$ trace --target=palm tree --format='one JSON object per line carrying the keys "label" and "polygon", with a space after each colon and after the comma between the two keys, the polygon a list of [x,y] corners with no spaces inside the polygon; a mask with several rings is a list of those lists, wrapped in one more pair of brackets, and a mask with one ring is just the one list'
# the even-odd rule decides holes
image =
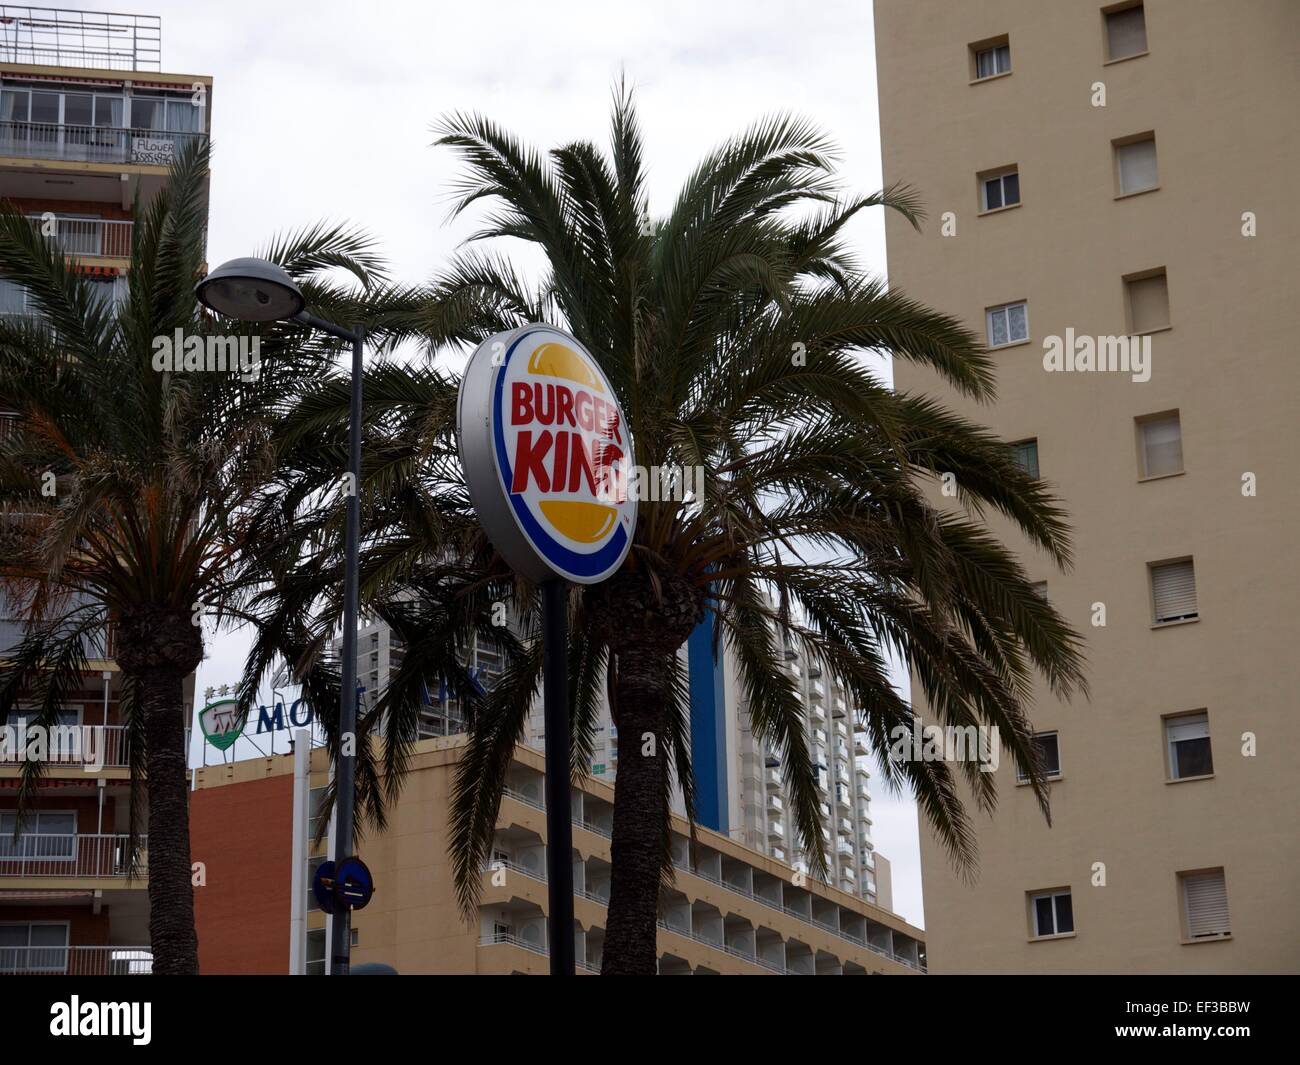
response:
{"label": "palm tree", "polygon": [[[939,724],[994,726],[1048,814],[1048,798],[1027,709],[1036,673],[1061,697],[1085,689],[1079,638],[1035,591],[1016,555],[984,526],[985,513],[996,510],[1058,567],[1070,565],[1069,526],[1050,490],[1017,466],[1006,442],[926,396],[892,392],[863,367],[861,351],[927,364],[960,395],[992,401],[994,365],[966,327],[866,275],[844,243],[845,225],[864,209],[884,205],[920,225],[918,201],[905,187],[845,198],[837,189],[831,145],[813,125],[788,117],[768,119],[728,141],[699,164],[664,217],[650,222],[642,142],[631,92],[616,90],[609,152],[579,141],[540,155],[482,116],[455,115],[442,122],[439,142],[462,154],[467,174],[456,188],[454,213],[488,204],[487,224],[421,299],[408,292],[377,315],[393,337],[420,335],[430,350],[475,343],[502,329],[538,320],[566,327],[597,357],[620,396],[643,466],[704,468],[702,497],[641,503],[633,548],[620,572],[603,585],[569,590],[573,775],[586,773],[603,696],[623,741],[616,787],[604,973],[654,973],[659,881],[671,876],[669,796],[674,776],[692,810],[688,696],[678,649],[706,615],[736,661],[755,734],[777,749],[810,872],[824,876],[818,797],[801,704],[782,659],[788,647],[841,678],[876,749],[883,752],[914,716],[890,683],[888,656],[895,653],[915,675]],[[452,379],[383,363],[368,380],[363,601],[409,644],[402,667],[368,718],[388,739],[359,775],[376,815],[399,786],[424,689],[447,682],[466,698],[469,736],[452,795],[452,857],[461,906],[472,916],[510,759],[538,690],[537,589],[514,579],[475,525],[455,453]],[[886,785],[910,788],[959,868],[970,871],[977,855],[958,775],[982,810],[996,805],[994,779],[973,764],[885,760]],[[337,597],[319,614],[311,606],[338,578],[338,558],[299,565],[301,544],[285,552],[276,594],[265,601],[263,669],[281,631],[308,666],[338,616]],[[488,611],[505,600],[521,622],[500,684],[478,699],[458,668],[471,633],[491,639]],[[287,419],[307,470],[313,453],[340,448],[347,390],[326,381]],[[533,246],[547,265],[540,282],[529,285],[495,244],[507,237]],[[942,473],[955,477],[961,510],[939,510],[928,491]]]}
{"label": "palm tree", "polygon": [[[256,548],[257,529],[249,519],[276,465],[278,415],[300,382],[327,371],[335,353],[301,327],[268,327],[256,335],[258,362],[246,357],[239,371],[186,370],[159,360],[161,339],[225,336],[224,325],[200,313],[192,290],[205,265],[207,146],[196,146],[178,158],[166,187],[147,206],[135,205],[129,290],[119,306],[112,306],[11,206],[0,208],[0,273],[25,287],[37,318],[0,320],[0,404],[18,416],[0,444],[0,545],[5,586],[28,631],[0,669],[0,722],[13,710],[20,695],[33,703],[35,724],[50,725],[92,657],[106,657],[105,632],[114,625],[132,772],[132,837],[141,807],[139,780],[147,791],[150,928],[156,974],[197,973],[186,781],[184,683],[203,658],[202,615],[240,592],[248,578],[247,558]],[[365,288],[382,272],[367,240],[343,228],[321,226],[273,244],[266,253],[297,278],[315,307],[355,309],[357,297],[315,277],[326,268],[343,267]],[[25,762],[21,798],[28,802],[39,782],[42,765]]]}
{"label": "palm tree", "polygon": [[[1062,696],[1083,684],[1078,637],[1035,592],[1018,560],[978,520],[986,507],[999,511],[1058,565],[1069,565],[1068,525],[1045,486],[1023,473],[1003,441],[924,396],[892,393],[864,368],[857,353],[868,350],[926,364],[959,392],[983,401],[994,398],[993,364],[962,324],[866,277],[844,244],[845,223],[867,208],[883,205],[919,222],[918,202],[905,188],[845,199],[837,193],[831,145],[812,125],[790,118],[768,119],[724,144],[695,168],[664,218],[650,225],[642,144],[631,93],[617,92],[608,154],[582,141],[538,155],[481,116],[454,116],[444,123],[440,142],[459,151],[468,167],[455,210],[486,201],[492,212],[479,240],[514,238],[541,250],[548,273],[531,289],[499,260],[469,252],[435,291],[430,304],[432,339],[448,333],[449,313],[482,314],[484,333],[510,308],[510,325],[536,318],[563,324],[597,356],[623,402],[641,465],[704,469],[701,500],[641,503],[634,545],[622,570],[604,585],[574,590],[574,629],[584,690],[575,701],[575,763],[588,762],[591,693],[608,681],[611,713],[623,740],[616,786],[605,973],[653,973],[658,883],[669,862],[669,789],[673,767],[689,798],[689,760],[678,648],[707,613],[736,659],[755,733],[776,746],[811,871],[824,875],[817,794],[801,706],[781,661],[787,645],[841,677],[877,750],[888,750],[895,728],[911,724],[911,711],[890,684],[885,658],[892,648],[910,666],[941,723],[993,725],[1048,807],[1025,705],[1035,670]],[[976,857],[971,829],[948,764],[885,761],[891,784],[906,780],[957,862],[968,866]],[[488,772],[462,781],[456,813],[476,828],[456,841],[475,860],[486,851],[500,777]],[[476,721],[469,760],[517,735],[523,701],[488,707],[505,719]],[[953,473],[966,513],[940,512],[925,495],[929,480]],[[993,778],[968,762],[965,775],[979,806],[993,807]],[[655,757],[642,757],[642,739],[655,736]]]}

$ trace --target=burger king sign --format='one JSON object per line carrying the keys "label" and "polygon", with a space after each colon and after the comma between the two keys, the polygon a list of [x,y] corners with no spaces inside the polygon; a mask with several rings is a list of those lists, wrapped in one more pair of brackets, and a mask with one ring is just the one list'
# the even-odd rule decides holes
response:
{"label": "burger king sign", "polygon": [[571,335],[546,325],[529,325],[488,338],[473,352],[461,382],[458,405],[458,430],[460,453],[473,505],[497,551],[519,573],[535,581],[559,579],[586,584],[600,583],[617,571],[629,549],[636,523],[636,500],[627,488],[634,461],[633,443],[615,392],[592,355]]}

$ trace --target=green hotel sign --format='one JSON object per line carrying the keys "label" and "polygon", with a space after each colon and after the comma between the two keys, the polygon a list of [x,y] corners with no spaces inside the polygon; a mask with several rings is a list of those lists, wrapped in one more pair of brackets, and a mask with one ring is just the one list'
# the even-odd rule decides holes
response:
{"label": "green hotel sign", "polygon": [[231,747],[242,733],[248,714],[248,707],[240,714],[238,699],[222,698],[208,703],[199,714],[199,722],[206,741],[218,750],[224,751]]}

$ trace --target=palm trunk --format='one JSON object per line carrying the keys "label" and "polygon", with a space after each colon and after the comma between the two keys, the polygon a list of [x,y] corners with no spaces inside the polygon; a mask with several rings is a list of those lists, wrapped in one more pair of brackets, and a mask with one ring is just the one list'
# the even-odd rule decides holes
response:
{"label": "palm trunk", "polygon": [[146,781],[149,813],[148,836],[148,885],[153,972],[162,975],[198,975],[198,962],[193,899],[186,776],[187,754],[184,743],[183,675],[166,667],[149,669],[138,677],[139,709],[143,716],[146,745]]}
{"label": "palm trunk", "polygon": [[[667,745],[664,740],[672,661],[660,651],[644,649],[623,651],[619,656],[615,698],[618,709],[619,761],[616,780],[611,851],[612,859],[611,886],[603,956],[602,975],[654,975],[657,970],[657,921],[660,878],[667,843],[668,801]],[[653,755],[643,754],[653,738]]]}

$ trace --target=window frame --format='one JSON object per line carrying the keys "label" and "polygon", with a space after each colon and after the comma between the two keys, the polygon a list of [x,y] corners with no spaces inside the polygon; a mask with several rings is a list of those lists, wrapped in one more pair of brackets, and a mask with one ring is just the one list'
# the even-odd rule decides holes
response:
{"label": "window frame", "polygon": [[[1200,621],[1199,598],[1199,590],[1197,586],[1194,556],[1186,555],[1147,563],[1149,595],[1151,608],[1152,628],[1163,628]],[[1186,563],[1191,565],[1193,588],[1196,599],[1196,611],[1194,615],[1180,616],[1162,619],[1158,616],[1156,599],[1155,574],[1156,569]]]}
{"label": "window frame", "polygon": [[[990,350],[998,350],[1029,343],[1032,339],[1032,333],[1028,317],[1027,300],[1023,299],[985,307],[986,347]],[[1009,310],[1014,307],[1024,307],[1025,337],[1017,339],[1011,339]],[[994,344],[992,324],[994,316],[999,312],[1003,313],[1005,330],[1008,339],[1000,344]]]}
{"label": "window frame", "polygon": [[[12,861],[29,862],[71,862],[76,860],[80,833],[78,822],[78,811],[74,808],[30,810],[27,817],[36,819],[35,828],[24,828],[23,832],[15,842],[12,830],[0,827],[0,846],[18,844],[11,854],[0,853],[0,862]],[[48,854],[29,853],[27,848],[22,846],[23,841],[43,835],[65,838],[71,842],[68,853]],[[50,816],[70,816],[72,820],[72,833],[42,832],[39,826],[40,818]],[[17,809],[0,810],[0,823],[7,814],[17,819]]]}
{"label": "window frame", "polygon": [[[1077,923],[1074,919],[1072,889],[1068,886],[1049,889],[1044,889],[1027,893],[1031,940],[1043,940],[1064,938],[1076,935]],[[1051,899],[1052,924],[1053,932],[1040,932],[1039,925],[1038,902],[1044,899]],[[1057,901],[1060,897],[1070,899],[1070,928],[1065,931],[1059,931],[1060,915]]]}
{"label": "window frame", "polygon": [[[0,974],[8,973],[16,975],[31,974],[61,974],[67,972],[71,946],[70,939],[70,920],[27,920],[0,920],[0,927],[25,927],[27,931],[27,945],[21,948],[0,946],[0,960],[3,951],[21,949],[26,951],[29,961],[33,950],[56,951],[61,952],[61,959],[58,965],[42,966],[29,965],[7,969],[0,962]],[[33,947],[31,943],[32,928],[37,927],[61,927],[63,931],[63,942],[61,946]]]}
{"label": "window frame", "polygon": [[[1215,774],[1213,758],[1213,742],[1210,730],[1208,710],[1201,709],[1164,715],[1161,720],[1161,731],[1164,749],[1166,779],[1167,783],[1175,783],[1212,778]],[[1171,726],[1176,726],[1196,718],[1204,719],[1210,766],[1209,773],[1179,775],[1175,744],[1189,741],[1185,740],[1176,740],[1170,735]]]}
{"label": "window frame", "polygon": [[[1181,409],[1175,408],[1145,415],[1135,416],[1134,421],[1137,454],[1138,482],[1145,482],[1183,475],[1186,471],[1186,463],[1181,426]],[[1160,473],[1151,473],[1147,461],[1147,448],[1144,436],[1145,427],[1169,421],[1175,421],[1178,426],[1178,432],[1180,463],[1178,470]]]}
{"label": "window frame", "polygon": [[[1131,60],[1150,54],[1149,28],[1146,22],[1144,0],[1123,0],[1123,2],[1112,4],[1101,8],[1102,32],[1102,65],[1106,66]],[[1110,30],[1112,17],[1136,9],[1142,10],[1143,37],[1144,41],[1142,50],[1119,56],[1112,55]]]}
{"label": "window frame", "polygon": [[[979,84],[1008,76],[1014,72],[1010,51],[1009,35],[1005,33],[972,42],[967,46],[969,80],[972,85]],[[979,56],[993,52],[994,60],[994,73],[983,75],[979,74]],[[997,69],[998,52],[1002,49],[1006,50],[1006,68],[1002,70]]]}
{"label": "window frame", "polygon": [[[1162,266],[1122,275],[1127,334],[1131,336],[1144,336],[1172,329],[1172,310],[1170,302],[1168,273],[1166,267]],[[1161,278],[1164,284],[1165,319],[1161,324],[1149,326],[1140,330],[1136,328],[1137,324],[1134,313],[1133,290],[1132,286]]]}
{"label": "window frame", "polygon": [[[1060,780],[1063,776],[1059,736],[1059,730],[1055,729],[1032,733],[1032,739],[1036,744],[1041,737],[1052,737],[1055,741],[1055,770],[1047,772],[1044,779],[1050,781]],[[1017,766],[1017,784],[1028,784],[1030,779],[1021,767]]]}
{"label": "window frame", "polygon": [[[1041,470],[1039,441],[1037,437],[1008,442],[1013,452],[1013,461],[1029,476],[1036,480],[1041,480]],[[1026,464],[1020,461],[1018,449],[1022,449],[1032,445],[1033,451],[1033,471],[1029,471]]]}
{"label": "window frame", "polygon": [[[1115,193],[1115,199],[1125,199],[1159,190],[1161,186],[1160,153],[1154,129],[1111,140]],[[1155,161],[1155,179],[1152,185],[1126,190],[1123,183],[1123,170],[1121,160],[1121,150],[1149,141],[1152,145]]]}
{"label": "window frame", "polygon": [[[1192,944],[1224,941],[1232,938],[1231,926],[1232,922],[1231,902],[1228,893],[1226,878],[1226,867],[1218,866],[1188,870],[1180,870],[1176,872],[1183,943]],[[1191,878],[1216,875],[1222,883],[1227,930],[1195,936],[1191,925],[1191,910],[1188,897],[1188,885]]]}
{"label": "window frame", "polygon": [[[980,215],[1021,207],[1022,203],[1018,164],[1012,164],[1007,166],[982,171],[977,174],[979,210]],[[1016,178],[1016,201],[1008,202],[1006,197],[1005,180],[1011,177]],[[988,186],[994,182],[998,183],[1000,202],[995,206],[989,205]]]}

